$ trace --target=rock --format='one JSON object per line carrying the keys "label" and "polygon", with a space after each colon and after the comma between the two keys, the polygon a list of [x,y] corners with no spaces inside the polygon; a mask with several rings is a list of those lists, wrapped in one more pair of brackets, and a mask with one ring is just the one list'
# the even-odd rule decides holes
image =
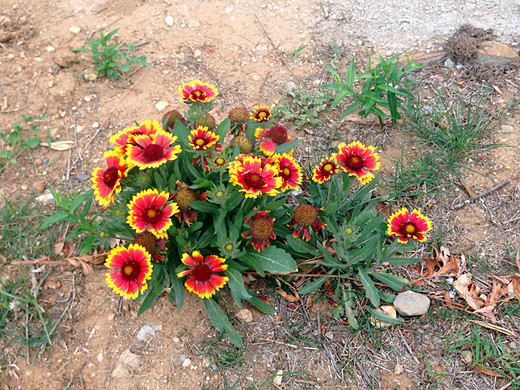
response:
{"label": "rock", "polygon": [[162,325],[153,326],[149,325],[143,325],[139,331],[136,337],[139,341],[147,341],[155,336],[156,332],[162,329]]}
{"label": "rock", "polygon": [[73,176],[72,175],[72,179],[76,181],[81,182],[86,180],[90,178],[91,178],[91,176],[86,174],[81,173]]}
{"label": "rock", "polygon": [[393,304],[395,308],[401,315],[406,316],[417,316],[425,314],[428,310],[430,305],[430,299],[422,294],[416,293],[412,291],[406,291],[406,292],[399,294],[396,298]]}
{"label": "rock", "polygon": [[247,323],[249,323],[253,321],[253,316],[252,312],[248,309],[242,309],[236,313],[236,317],[243,321]]}
{"label": "rock", "polygon": [[171,27],[173,26],[174,20],[172,16],[166,16],[165,21],[166,24]]}
{"label": "rock", "polygon": [[155,107],[159,112],[164,110],[169,104],[168,102],[160,101],[159,102],[155,104]]}
{"label": "rock", "polygon": [[[385,314],[394,319],[396,319],[397,315],[396,311],[394,307],[389,305],[384,305],[377,309],[375,309],[379,312]],[[394,324],[387,322],[381,320],[373,316],[371,318],[371,322],[372,326],[379,328],[384,327],[388,327],[394,325]]]}
{"label": "rock", "polygon": [[35,198],[35,201],[43,204],[48,204],[54,201],[54,197],[53,196],[50,192],[49,190],[45,190],[45,192],[41,195]]}
{"label": "rock", "polygon": [[394,368],[394,373],[395,375],[399,375],[403,373],[404,371],[404,367],[400,364],[396,364],[396,366]]}
{"label": "rock", "polygon": [[520,63],[520,57],[515,50],[506,44],[494,41],[483,41],[480,45],[476,53],[476,58],[469,62],[474,63],[478,63],[489,66],[502,66]]}
{"label": "rock", "polygon": [[[447,52],[442,50],[438,51],[425,52],[421,51],[417,52],[408,53],[408,57],[410,58],[413,63],[426,65],[427,66],[443,61],[447,58]],[[407,59],[406,55],[402,55],[399,59],[399,64],[407,65]]]}
{"label": "rock", "polygon": [[96,73],[89,72],[85,72],[83,76],[85,80],[90,81],[95,81],[98,77]]}
{"label": "rock", "polygon": [[114,378],[124,378],[128,377],[129,372],[128,368],[133,371],[137,370],[140,367],[142,360],[140,356],[131,352],[128,348],[121,354],[119,359],[116,363],[111,375]]}
{"label": "rock", "polygon": [[68,50],[58,50],[55,56],[53,56],[54,62],[59,66],[63,68],[67,68],[71,66],[71,65],[79,62],[79,57],[77,56],[73,53]]}
{"label": "rock", "polygon": [[183,361],[182,366],[185,367],[189,367],[191,364],[191,359],[187,358]]}
{"label": "rock", "polygon": [[462,359],[467,365],[471,365],[473,361],[472,352],[468,350],[464,350],[466,351],[462,351],[461,355]]}
{"label": "rock", "polygon": [[78,26],[72,26],[69,28],[69,32],[73,33],[74,34],[79,34],[77,33],[81,32],[81,28]]}
{"label": "rock", "polygon": [[513,133],[514,131],[514,127],[510,125],[501,125],[500,130],[501,132],[506,133]]}
{"label": "rock", "polygon": [[46,187],[44,182],[42,181],[37,181],[32,184],[33,189],[38,193],[42,194],[44,191]]}

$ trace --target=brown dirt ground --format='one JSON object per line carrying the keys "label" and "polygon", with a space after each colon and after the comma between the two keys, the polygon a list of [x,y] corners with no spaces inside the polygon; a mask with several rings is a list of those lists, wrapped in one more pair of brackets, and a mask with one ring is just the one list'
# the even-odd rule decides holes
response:
{"label": "brown dirt ground", "polygon": [[[97,1],[41,1],[30,3],[0,0],[0,35],[8,36],[0,46],[0,97],[2,129],[7,129],[22,114],[36,116],[44,113],[48,116],[38,124],[55,139],[76,141],[72,151],[51,151],[41,146],[22,155],[19,166],[9,166],[1,176],[1,193],[9,199],[34,193],[33,182],[43,181],[47,187],[72,191],[89,188],[88,181],[74,180],[90,173],[100,163],[110,135],[136,121],[161,118],[162,113],[153,108],[158,101],[167,101],[170,109],[184,109],[177,97],[177,86],[196,78],[216,84],[220,93],[220,120],[234,106],[276,105],[289,90],[287,82],[294,82],[311,90],[331,79],[323,65],[335,58],[342,68],[356,51],[359,58],[374,54],[369,48],[342,45],[340,55],[330,48],[335,41],[334,30],[319,30],[313,23],[323,10],[311,0],[237,3],[230,12],[227,3],[216,1],[183,1],[147,2],[136,0]],[[232,367],[215,369],[214,362],[206,356],[209,344],[217,340],[200,300],[189,294],[181,313],[162,295],[152,309],[137,318],[138,303],[126,303],[118,310],[118,298],[107,289],[101,267],[86,275],[76,268],[58,267],[47,284],[44,300],[60,314],[66,310],[54,342],[34,360],[16,357],[16,345],[6,346],[3,357],[11,362],[3,370],[4,389],[124,389],[176,389],[217,388],[259,386],[280,369],[285,375],[280,386],[270,383],[267,388],[304,389],[366,389],[374,382],[377,389],[425,389],[429,383],[424,355],[436,372],[447,374],[441,388],[499,388],[506,382],[471,371],[456,357],[441,354],[442,333],[452,331],[448,319],[419,318],[407,320],[407,333],[403,336],[389,328],[377,332],[376,341],[360,333],[351,333],[344,325],[328,316],[327,307],[316,305],[309,317],[258,282],[254,287],[269,295],[278,312],[268,317],[253,310],[254,322],[244,323],[233,316],[238,310],[227,296],[229,313],[246,340],[241,363]],[[520,223],[509,220],[519,214],[520,112],[514,107],[505,110],[495,127],[512,126],[513,133],[496,135],[495,141],[507,142],[512,147],[496,149],[472,166],[479,174],[469,172],[467,181],[478,193],[507,179],[512,182],[500,192],[455,212],[449,208],[432,210],[435,222],[444,219],[453,252],[485,252],[483,256],[498,270],[503,269],[505,240],[509,238],[514,246]],[[146,56],[153,70],[134,68],[132,73],[115,82],[103,78],[88,82],[82,74],[92,72],[93,62],[86,53],[71,53],[69,49],[81,47],[102,28],[107,32],[119,27],[119,42],[146,42],[137,52]],[[333,139],[314,133],[315,139],[291,128],[292,136],[303,139],[303,149],[315,141],[333,143],[343,139],[368,140],[395,157],[401,149],[401,136],[373,125],[368,121],[344,121],[339,128],[349,134]],[[494,108],[501,109],[518,94],[519,71],[512,70],[492,103]],[[143,325],[161,326],[155,336],[141,343],[135,337]],[[448,81],[457,74],[442,71],[426,77],[427,85]],[[333,339],[320,338],[317,326],[320,314]],[[449,199],[454,204],[468,197],[463,190],[457,187]],[[309,44],[293,64],[287,54],[305,43]],[[338,374],[332,366],[333,359],[346,368]],[[334,126],[335,117],[324,118],[325,128]],[[167,15],[174,16],[172,28],[164,23]],[[82,28],[76,35],[68,30],[72,25]],[[408,353],[407,345],[411,344],[416,357]],[[517,328],[513,320],[501,324]],[[380,349],[377,343],[390,346],[390,350]],[[296,336],[306,341],[288,342]],[[280,52],[274,51],[269,36]],[[444,310],[440,304],[433,311]],[[188,358],[192,364],[182,366]]]}

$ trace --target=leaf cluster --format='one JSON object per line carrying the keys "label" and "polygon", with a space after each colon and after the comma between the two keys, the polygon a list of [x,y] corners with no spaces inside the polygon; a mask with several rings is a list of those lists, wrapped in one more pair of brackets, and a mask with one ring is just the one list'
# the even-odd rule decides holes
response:
{"label": "leaf cluster", "polygon": [[120,30],[116,29],[105,35],[100,28],[100,39],[91,39],[88,43],[91,48],[84,48],[72,49],[72,51],[83,52],[91,52],[91,58],[98,64],[94,67],[99,77],[109,76],[110,80],[119,79],[123,73],[128,72],[131,65],[136,64],[144,65],[149,69],[151,69],[147,61],[146,56],[136,56],[135,51],[137,44],[128,44],[122,49],[118,43],[109,43],[110,39]]}

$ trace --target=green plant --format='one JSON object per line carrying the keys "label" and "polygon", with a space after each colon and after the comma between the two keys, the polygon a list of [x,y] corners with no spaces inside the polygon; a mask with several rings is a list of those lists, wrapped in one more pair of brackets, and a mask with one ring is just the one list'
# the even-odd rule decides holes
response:
{"label": "green plant", "polygon": [[[401,118],[399,111],[403,101],[401,97],[410,98],[411,94],[408,87],[398,86],[404,82],[408,83],[412,82],[405,79],[409,73],[416,69],[424,67],[424,65],[411,63],[411,59],[407,56],[408,65],[402,70],[398,69],[400,53],[386,59],[380,57],[376,66],[372,68],[371,57],[368,64],[368,72],[356,74],[354,60],[353,58],[347,70],[344,83],[336,71],[330,66],[326,65],[336,81],[335,84],[322,85],[322,88],[337,91],[337,95],[329,110],[337,106],[349,94],[355,101],[346,108],[339,118],[341,120],[356,109],[360,109],[359,115],[366,117],[370,114],[376,115],[380,122],[381,127],[383,127],[383,119],[388,116],[382,109],[389,110],[393,124]],[[353,84],[356,80],[365,81]]]}
{"label": "green plant", "polygon": [[88,43],[91,48],[84,48],[72,49],[72,51],[92,52],[92,59],[98,64],[94,67],[99,77],[108,76],[111,80],[118,79],[124,73],[129,71],[130,65],[135,64],[145,65],[149,70],[151,66],[147,63],[146,56],[136,56],[135,51],[138,44],[127,44],[125,48],[120,48],[117,43],[109,43],[109,41],[120,29],[116,29],[105,35],[100,28],[100,39],[91,39]]}
{"label": "green plant", "polygon": [[273,110],[273,116],[276,118],[283,118],[287,120],[293,120],[296,129],[300,129],[307,125],[314,127],[321,126],[323,123],[319,116],[326,108],[328,103],[333,99],[329,94],[319,91],[313,94],[308,93],[305,89],[293,88],[293,97],[289,99],[288,95],[284,95],[281,102]]}
{"label": "green plant", "polygon": [[294,63],[296,61],[299,54],[302,51],[309,45],[306,44],[304,45],[299,45],[301,46],[297,49],[293,51],[288,53],[288,55],[292,55],[293,56],[292,61]]}
{"label": "green plant", "polygon": [[[40,140],[36,135],[41,129],[34,123],[35,119],[30,116],[21,115],[24,123],[30,126],[28,129],[23,126],[17,121],[13,123],[13,130],[7,135],[0,132],[0,137],[7,148],[0,151],[0,174],[7,164],[17,164],[17,159],[22,152],[27,149],[34,149],[40,144]],[[44,119],[46,115],[42,115],[37,118],[38,121]]]}
{"label": "green plant", "polygon": [[[127,298],[142,300],[138,315],[148,310],[163,291],[167,290],[180,311],[184,302],[185,289],[201,297],[214,327],[226,334],[234,345],[240,346],[243,341],[217,300],[221,289],[228,289],[238,308],[245,300],[265,313],[274,313],[274,308],[245,286],[243,272],[255,272],[260,276],[294,274],[298,269],[295,258],[322,257],[319,268],[336,277],[337,300],[342,303],[335,315],[347,314],[352,327],[358,327],[352,309],[351,291],[360,289],[373,306],[367,311],[385,320],[396,321],[375,311],[382,300],[391,301],[393,297],[380,291],[374,281],[384,283],[399,292],[408,281],[377,269],[386,261],[396,265],[417,261],[403,257],[405,251],[414,247],[408,240],[426,240],[424,234],[431,229],[430,221],[415,210],[413,219],[401,226],[401,222],[412,217],[404,209],[393,215],[388,222],[376,212],[377,199],[371,197],[376,183],[373,172],[379,169],[378,157],[374,147],[355,142],[339,145],[336,153],[323,159],[310,175],[304,176],[301,167],[292,156],[297,141],[292,141],[284,128],[273,124],[271,108],[257,105],[249,115],[236,112],[217,124],[209,113],[218,93],[214,86],[195,80],[180,87],[181,100],[189,106],[183,115],[175,110],[164,115],[162,127],[157,121],[146,121],[118,132],[110,138],[115,148],[104,153],[106,167],[95,169],[92,176],[95,198],[105,209],[87,219],[93,191],[71,197],[61,197],[54,193],[58,208],[43,225],[42,230],[57,222],[69,222],[75,226],[68,239],[87,233],[80,247],[85,250],[104,243],[93,232],[100,228],[105,234],[103,241],[115,236],[125,242],[112,250],[105,263],[112,272],[107,273],[107,283],[116,293]],[[230,142],[222,143],[232,129],[237,133]],[[324,282],[321,278],[310,284],[316,289]],[[231,119],[241,121],[240,126],[231,127]],[[332,243],[330,248],[321,244],[325,241]],[[293,193],[301,188],[306,190],[302,193]]]}
{"label": "green plant", "polygon": [[454,101],[447,99],[448,92],[438,90],[434,98],[428,105],[428,111],[425,111],[425,106],[418,96],[405,108],[407,125],[411,132],[422,140],[424,144],[434,148],[442,164],[442,171],[450,172],[460,178],[463,174],[460,169],[467,168],[467,159],[480,157],[485,152],[504,145],[484,142],[492,134],[491,127],[494,122],[494,117],[487,112],[488,93],[485,89],[481,94],[473,91],[466,95],[459,95]]}

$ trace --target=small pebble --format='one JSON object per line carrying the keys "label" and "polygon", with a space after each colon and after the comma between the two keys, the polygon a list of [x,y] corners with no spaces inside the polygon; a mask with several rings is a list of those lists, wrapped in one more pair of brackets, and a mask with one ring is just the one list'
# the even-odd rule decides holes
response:
{"label": "small pebble", "polygon": [[187,360],[186,358],[182,364],[183,367],[189,367],[191,364],[191,359],[187,358]]}
{"label": "small pebble", "polygon": [[173,26],[174,20],[172,16],[168,16],[165,18],[165,22],[169,27]]}
{"label": "small pebble", "polygon": [[72,26],[69,28],[69,32],[73,33],[74,34],[78,34],[81,30],[81,28],[77,26]]}

